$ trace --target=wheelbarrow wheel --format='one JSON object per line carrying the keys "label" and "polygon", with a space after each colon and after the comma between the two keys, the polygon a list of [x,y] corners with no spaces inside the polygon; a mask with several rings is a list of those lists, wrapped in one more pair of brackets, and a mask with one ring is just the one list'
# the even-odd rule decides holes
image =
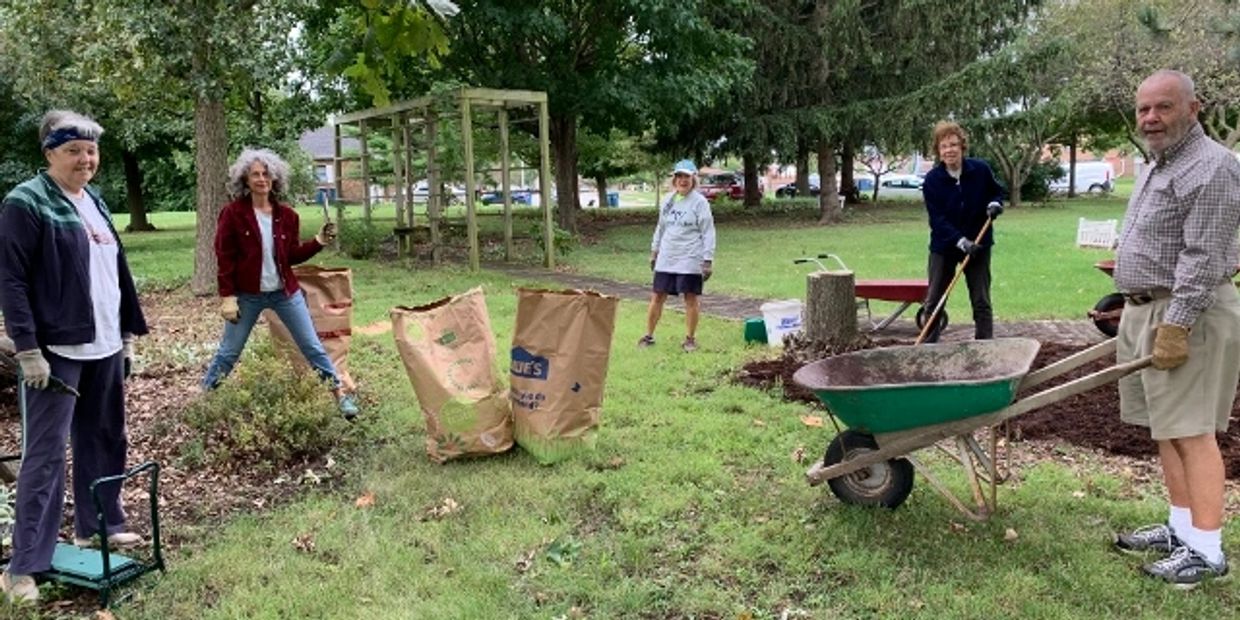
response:
{"label": "wheelbarrow wheel", "polygon": [[[928,315],[934,310],[925,306],[921,306],[918,310],[915,316],[915,322],[918,329],[923,328]],[[939,313],[937,331],[941,332],[948,324],[949,319],[947,311],[944,309]]]}
{"label": "wheelbarrow wheel", "polygon": [[[907,459],[897,458],[874,464],[863,469],[828,480],[828,484],[833,494],[845,503],[868,506],[879,506],[894,509],[903,503],[911,492],[914,481],[914,467]],[[831,466],[879,449],[878,444],[872,435],[846,429],[833,439],[826,450],[823,466]]]}
{"label": "wheelbarrow wheel", "polygon": [[[1112,293],[1100,299],[1095,306],[1094,310],[1099,313],[1110,313],[1117,310],[1122,310],[1125,304],[1124,296],[1119,293]],[[1094,319],[1094,323],[1098,330],[1108,337],[1115,337],[1118,332],[1119,318],[1104,318],[1100,317]]]}

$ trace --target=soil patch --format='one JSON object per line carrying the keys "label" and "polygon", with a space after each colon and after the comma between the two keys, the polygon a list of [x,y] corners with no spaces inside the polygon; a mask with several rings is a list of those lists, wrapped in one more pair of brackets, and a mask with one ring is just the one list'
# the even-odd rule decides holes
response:
{"label": "soil patch", "polygon": [[[1157,447],[1145,428],[1122,423],[1119,419],[1119,399],[1116,386],[1112,383],[1051,404],[1011,420],[1015,440],[1053,439],[1119,456],[1147,459],[1157,456]],[[786,400],[820,405],[813,393],[793,382],[793,374],[807,361],[795,351],[785,351],[779,358],[749,362],[735,376],[736,381],[747,386],[765,390],[780,390]],[[1240,400],[1233,406],[1232,421],[1228,432],[1218,436],[1228,478],[1240,481]],[[1087,347],[1044,342],[1032,367],[1038,369]],[[1041,386],[1039,390],[1066,382],[1112,365],[1114,361],[1105,358],[1079,368]],[[873,342],[858,348],[889,346],[892,342]]]}

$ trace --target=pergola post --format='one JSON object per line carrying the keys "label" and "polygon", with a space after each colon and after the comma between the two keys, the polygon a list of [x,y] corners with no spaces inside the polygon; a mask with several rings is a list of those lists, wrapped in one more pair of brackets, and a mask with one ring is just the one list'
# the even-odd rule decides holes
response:
{"label": "pergola post", "polygon": [[553,220],[550,203],[550,182],[549,119],[548,104],[545,98],[538,103],[539,119],[540,162],[539,173],[539,185],[540,201],[543,212],[544,226],[544,249],[545,253],[544,264],[549,269],[554,268],[555,260],[555,254],[553,228]]}
{"label": "pergola post", "polygon": [[437,112],[433,106],[428,109],[426,130],[427,148],[427,172],[428,194],[427,202],[428,220],[432,250],[432,263],[436,266],[441,265],[443,257],[442,238],[440,228],[441,212],[439,208],[439,180],[438,165],[436,155],[437,129],[438,123]]}
{"label": "pergola post", "polygon": [[[336,207],[337,214],[336,221],[338,227],[342,225],[344,207],[343,206],[343,186],[342,181],[343,173],[342,148],[342,130],[340,124],[334,124],[334,135],[333,144],[334,148],[333,163],[333,183],[335,191]],[[341,244],[339,233],[333,240],[333,249],[340,252]]]}
{"label": "pergola post", "polygon": [[[392,160],[394,183],[396,194],[394,198],[396,215],[396,221],[395,226],[398,231],[405,227],[406,211],[406,194],[405,190],[407,172],[405,168],[402,153],[408,149],[404,141],[404,133],[402,129],[405,117],[403,113],[391,117]],[[397,257],[402,256],[405,252],[405,237],[397,232]]]}
{"label": "pergola post", "polygon": [[368,225],[371,221],[371,212],[372,208],[370,190],[370,182],[369,159],[366,120],[359,121],[359,134],[361,158],[361,169],[363,192],[363,216],[364,220]]}
{"label": "pergola post", "polygon": [[513,232],[512,209],[509,136],[508,117],[508,111],[506,107],[501,107],[498,112],[498,120],[500,135],[501,193],[503,201],[504,225],[504,258],[505,262],[512,260],[513,246]]}
{"label": "pergola post", "polygon": [[471,271],[478,271],[480,267],[480,251],[478,237],[478,228],[476,219],[474,165],[473,154],[472,123],[472,109],[470,97],[462,92],[460,99],[461,121],[461,130],[463,141],[463,155],[464,159],[466,192],[465,199],[467,219],[467,234],[469,245],[469,262]]}

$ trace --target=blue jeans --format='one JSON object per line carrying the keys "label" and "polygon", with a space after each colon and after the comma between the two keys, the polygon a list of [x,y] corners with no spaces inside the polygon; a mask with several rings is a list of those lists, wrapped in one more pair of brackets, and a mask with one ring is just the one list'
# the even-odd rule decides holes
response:
{"label": "blue jeans", "polygon": [[217,386],[233,369],[262,310],[272,309],[288,329],[303,356],[320,377],[335,389],[340,385],[334,365],[318,337],[310,316],[303,293],[299,290],[290,297],[280,290],[258,294],[237,294],[240,313],[238,323],[225,322],[224,333],[217,351],[202,381],[203,388],[209,390]]}

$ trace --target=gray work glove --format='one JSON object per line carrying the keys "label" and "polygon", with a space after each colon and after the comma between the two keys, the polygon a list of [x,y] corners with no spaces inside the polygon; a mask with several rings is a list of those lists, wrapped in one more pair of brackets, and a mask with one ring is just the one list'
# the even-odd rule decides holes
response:
{"label": "gray work glove", "polygon": [[324,223],[315,237],[315,240],[321,245],[326,247],[335,240],[337,233],[336,224],[329,221]]}
{"label": "gray work glove", "polygon": [[973,255],[983,247],[964,237],[961,237],[956,244],[959,249],[967,255]]}
{"label": "gray work glove", "polygon": [[49,364],[38,348],[17,352],[15,358],[19,361],[23,381],[27,386],[36,389],[44,389],[48,385],[51,373]]}
{"label": "gray work glove", "polygon": [[128,379],[132,374],[134,355],[134,344],[132,335],[123,335],[123,346],[122,350],[123,356],[123,375],[124,379]]}
{"label": "gray work glove", "polygon": [[993,201],[988,204],[986,212],[989,218],[993,220],[1004,212],[1004,208],[998,201]]}

